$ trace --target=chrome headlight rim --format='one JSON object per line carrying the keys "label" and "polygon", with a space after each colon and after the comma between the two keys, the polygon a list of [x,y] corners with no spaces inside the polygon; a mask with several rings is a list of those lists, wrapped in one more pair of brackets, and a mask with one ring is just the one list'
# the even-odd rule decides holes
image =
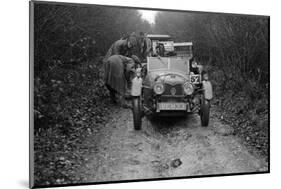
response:
{"label": "chrome headlight rim", "polygon": [[154,93],[158,95],[160,95],[164,93],[165,89],[164,84],[161,82],[157,82],[159,83],[155,83],[153,87]]}
{"label": "chrome headlight rim", "polygon": [[186,83],[185,82],[183,86],[184,92],[186,95],[192,95],[194,91],[194,87],[191,83],[187,82]]}

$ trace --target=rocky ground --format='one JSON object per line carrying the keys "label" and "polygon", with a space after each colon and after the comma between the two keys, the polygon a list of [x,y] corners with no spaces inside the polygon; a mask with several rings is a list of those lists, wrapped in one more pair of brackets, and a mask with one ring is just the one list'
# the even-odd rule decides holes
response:
{"label": "rocky ground", "polygon": [[[133,122],[131,110],[122,108],[118,106],[109,106],[107,112],[109,112],[107,119],[96,125],[89,125],[82,131],[77,132],[78,137],[74,133],[70,135],[74,139],[59,139],[71,142],[65,143],[63,149],[46,154],[45,165],[42,161],[43,157],[38,156],[41,165],[45,166],[45,176],[43,176],[43,168],[37,178],[41,185],[50,184],[58,185],[62,184],[127,180],[192,176],[235,173],[260,172],[268,171],[268,165],[266,158],[243,144],[243,140],[239,137],[235,135],[235,131],[232,126],[221,121],[219,117],[219,113],[214,106],[212,113],[209,127],[200,127],[200,119],[198,115],[192,114],[186,118],[158,118],[151,120],[144,118],[141,131],[134,131],[133,126]],[[86,119],[80,124],[90,124]],[[60,136],[53,133],[53,137]],[[51,155],[53,158],[49,159]]]}
{"label": "rocky ground", "polygon": [[[200,126],[200,120],[198,115],[191,115],[186,118],[165,118],[155,119],[150,121],[146,119],[143,120],[143,130],[134,132],[131,112],[127,109],[112,108],[112,119],[99,131],[100,137],[99,142],[97,145],[97,153],[94,153],[90,156],[85,168],[80,169],[81,175],[84,175],[84,182],[96,182],[120,180],[142,179],[172,177],[178,177],[204,175],[220,174],[254,172],[268,171],[267,162],[262,158],[249,153],[247,149],[236,136],[233,136],[234,130],[231,126],[221,123],[216,117],[212,116],[210,126],[206,128]],[[94,143],[94,140],[88,143]]]}

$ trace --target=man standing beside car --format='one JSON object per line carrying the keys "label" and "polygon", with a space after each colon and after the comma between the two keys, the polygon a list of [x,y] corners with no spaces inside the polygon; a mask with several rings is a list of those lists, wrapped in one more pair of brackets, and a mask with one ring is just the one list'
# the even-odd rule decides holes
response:
{"label": "man standing beside car", "polygon": [[110,56],[115,55],[122,55],[127,57],[131,57],[133,48],[136,47],[137,43],[137,38],[135,34],[136,33],[132,33],[132,34],[124,38],[122,38],[113,43],[110,48],[107,52],[103,60],[105,62]]}
{"label": "man standing beside car", "polygon": [[152,47],[151,40],[146,36],[148,35],[142,32],[140,32],[139,37],[139,52],[140,58],[142,62],[146,62],[146,58],[147,56],[151,56]]}
{"label": "man standing beside car", "polygon": [[120,96],[121,106],[125,107],[125,108],[129,107],[128,103],[126,102],[125,97],[129,95],[132,84],[131,80],[133,79],[134,73],[136,68],[140,63],[139,59],[134,55],[132,55],[132,58],[127,57],[122,55],[111,55],[104,63],[104,82],[110,93],[110,96],[113,103],[117,103],[116,98],[116,94]]}

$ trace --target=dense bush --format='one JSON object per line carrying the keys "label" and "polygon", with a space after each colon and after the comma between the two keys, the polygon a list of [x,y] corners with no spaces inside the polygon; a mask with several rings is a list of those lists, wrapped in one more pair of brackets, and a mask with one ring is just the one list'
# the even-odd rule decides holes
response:
{"label": "dense bush", "polygon": [[[161,12],[157,14],[156,18],[155,31],[163,33],[167,33],[174,37],[178,41],[191,41],[194,43],[195,55],[204,65],[216,66],[217,69],[222,71],[219,83],[220,81],[223,90],[231,89],[244,90],[241,85],[245,85],[248,94],[263,92],[268,90],[267,88],[269,81],[269,69],[268,39],[269,41],[268,26],[268,17],[231,15],[217,14],[189,13],[181,13]],[[264,90],[255,90],[259,88]]]}
{"label": "dense bush", "polygon": [[142,20],[139,12],[131,9],[117,8],[99,6],[69,5],[59,5],[40,3],[35,3],[34,10],[34,100],[35,122],[35,129],[50,127],[56,125],[60,122],[68,122],[69,110],[67,110],[68,105],[72,103],[71,100],[77,98],[91,97],[94,103],[105,96],[107,92],[102,81],[102,72],[101,55],[104,55],[112,43],[120,38],[133,32],[146,31],[151,30],[150,26],[147,21]]}

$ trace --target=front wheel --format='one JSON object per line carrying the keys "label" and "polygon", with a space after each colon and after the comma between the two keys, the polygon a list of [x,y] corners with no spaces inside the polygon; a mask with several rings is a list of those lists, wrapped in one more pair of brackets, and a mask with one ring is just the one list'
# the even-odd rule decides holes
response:
{"label": "front wheel", "polygon": [[207,127],[209,123],[210,106],[210,101],[205,99],[204,96],[202,99],[200,111],[201,124],[203,127]]}
{"label": "front wheel", "polygon": [[134,125],[134,129],[137,130],[141,130],[142,120],[142,116],[141,107],[140,98],[138,97],[133,97],[132,102],[133,117]]}

